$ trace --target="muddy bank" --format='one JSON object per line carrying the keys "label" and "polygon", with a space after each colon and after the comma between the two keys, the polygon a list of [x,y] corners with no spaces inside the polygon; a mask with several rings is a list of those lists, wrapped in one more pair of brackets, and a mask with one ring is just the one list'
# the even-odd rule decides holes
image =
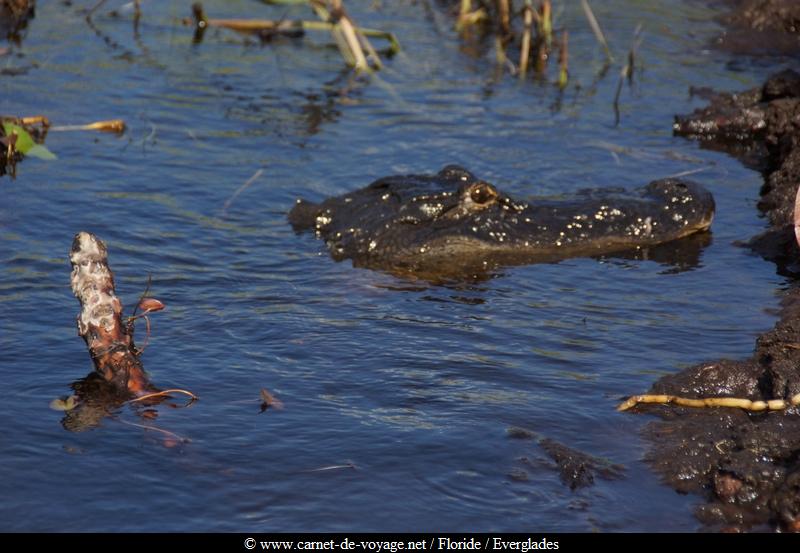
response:
{"label": "muddy bank", "polygon": [[754,55],[800,55],[800,4],[795,0],[731,0],[722,3],[729,7],[729,11],[719,19],[726,29],[716,40],[718,47],[733,54]]}
{"label": "muddy bank", "polygon": [[800,253],[794,235],[793,214],[796,193],[800,177],[800,75],[790,69],[771,76],[762,87],[738,93],[702,93],[710,99],[709,105],[688,115],[675,117],[674,134],[698,140],[707,148],[727,152],[743,161],[746,165],[762,172],[764,179],[758,207],[770,223],[769,230],[751,240],[750,245],[754,250],[778,264],[781,271],[796,269]]}
{"label": "muddy bank", "polygon": [[[782,411],[753,413],[738,409],[700,409],[660,406],[637,409],[660,416],[661,421],[649,424],[644,431],[651,447],[645,458],[666,483],[681,493],[696,493],[706,500],[696,511],[699,520],[711,529],[732,531],[762,529],[800,530],[800,419],[797,407]],[[784,71],[770,77],[762,87],[735,94],[710,94],[708,106],[676,119],[674,133],[701,141],[705,147],[726,151],[763,172],[765,178],[758,205],[771,227],[748,244],[756,251],[777,262],[782,270],[792,272],[800,255],[794,235],[793,212],[800,175],[800,73]],[[649,393],[690,397],[740,397],[754,400],[787,399],[800,391],[800,289],[794,287],[783,299],[780,320],[773,329],[758,338],[752,358],[737,361],[723,360],[700,364],[658,380]]]}

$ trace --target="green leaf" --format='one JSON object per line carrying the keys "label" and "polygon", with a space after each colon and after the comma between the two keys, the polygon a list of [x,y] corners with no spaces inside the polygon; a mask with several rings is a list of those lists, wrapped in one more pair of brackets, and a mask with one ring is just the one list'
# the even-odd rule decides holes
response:
{"label": "green leaf", "polygon": [[25,155],[45,160],[54,160],[58,157],[55,155],[44,146],[42,145],[36,144],[27,151]]}
{"label": "green leaf", "polygon": [[4,132],[7,137],[15,133],[17,136],[15,147],[21,153],[26,154],[35,144],[35,143],[30,135],[25,129],[20,126],[4,120],[3,125]]}
{"label": "green leaf", "polygon": [[15,149],[24,155],[28,155],[42,159],[49,160],[56,159],[56,156],[43,145],[36,144],[30,134],[22,127],[6,120],[2,124],[5,135],[9,136],[13,134],[17,134]]}

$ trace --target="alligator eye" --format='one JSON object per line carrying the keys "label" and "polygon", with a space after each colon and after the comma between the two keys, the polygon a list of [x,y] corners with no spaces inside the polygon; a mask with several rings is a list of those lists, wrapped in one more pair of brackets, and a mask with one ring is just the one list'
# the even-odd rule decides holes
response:
{"label": "alligator eye", "polygon": [[470,192],[470,198],[475,204],[483,206],[489,204],[497,198],[497,192],[492,186],[486,183],[479,182],[472,186]]}

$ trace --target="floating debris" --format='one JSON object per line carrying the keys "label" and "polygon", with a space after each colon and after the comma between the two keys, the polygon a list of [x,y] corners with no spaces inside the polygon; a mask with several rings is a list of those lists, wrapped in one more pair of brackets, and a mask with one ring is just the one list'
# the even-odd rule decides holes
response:
{"label": "floating debris", "polygon": [[278,410],[282,410],[284,406],[283,402],[278,399],[265,388],[260,389],[260,395],[262,402],[260,408],[260,413],[264,412],[270,408]]}
{"label": "floating debris", "polygon": [[9,174],[12,178],[16,178],[16,164],[26,157],[33,157],[45,160],[54,160],[58,158],[44,144],[48,131],[93,131],[108,132],[120,134],[124,132],[126,127],[124,121],[118,119],[99,121],[87,124],[77,125],[53,126],[48,118],[44,116],[18,117],[6,116],[0,116],[0,146],[4,151],[3,159],[0,163],[0,175]]}
{"label": "floating debris", "polygon": [[52,400],[49,405],[50,408],[57,411],[69,411],[75,408],[78,404],[78,398],[74,395],[69,395],[71,396],[66,396]]}
{"label": "floating debris", "polygon": [[345,463],[347,464],[334,465],[326,466],[314,469],[307,470],[306,472],[312,473],[317,472],[324,472],[337,470],[348,469],[356,470],[359,468],[353,463]]}
{"label": "floating debris", "polygon": [[99,121],[87,124],[79,125],[74,125],[54,126],[50,127],[50,131],[95,131],[122,134],[126,129],[126,125],[124,121],[120,119],[109,120]]}
{"label": "floating debris", "polygon": [[[122,423],[163,433],[176,444],[189,441],[168,431],[151,426],[144,426],[119,419],[116,413],[120,407],[127,405],[135,406],[138,413],[143,419],[152,419],[157,416],[152,407],[175,394],[181,394],[189,398],[184,407],[193,403],[198,397],[187,390],[175,388],[160,390],[152,385],[144,371],[141,359],[142,350],[134,345],[134,320],[140,317],[147,319],[147,314],[165,309],[162,301],[146,297],[147,289],[135,308],[142,313],[124,319],[121,299],[116,294],[113,274],[108,264],[108,252],[105,244],[93,234],[81,231],[74,237],[70,253],[72,268],[71,283],[73,292],[80,302],[81,309],[78,319],[78,334],[84,339],[95,367],[92,373],[72,385],[75,397],[53,401],[50,407],[67,412],[61,423],[68,430],[78,432],[97,426],[105,418],[109,417]],[[171,408],[182,406],[167,403]]]}
{"label": "floating debris", "polygon": [[16,117],[0,116],[0,144],[5,151],[0,166],[0,175],[9,174],[12,178],[16,178],[16,165],[26,156],[36,157],[47,160],[55,159],[57,157],[43,145],[49,126],[47,118],[41,116],[21,118]]}
{"label": "floating debris", "polygon": [[308,0],[297,4],[305,3],[310,6],[322,21],[253,19],[220,19],[207,17],[201,3],[197,2],[192,7],[193,19],[184,19],[184,24],[195,26],[195,42],[202,41],[205,30],[211,27],[226,28],[240,33],[257,35],[264,43],[276,36],[282,36],[294,38],[303,36],[306,31],[330,31],[346,63],[359,71],[369,71],[382,68],[383,64],[377,50],[372,46],[367,37],[381,38],[389,42],[389,48],[384,52],[391,57],[400,51],[400,44],[394,34],[380,30],[358,27],[346,11],[341,0]]}

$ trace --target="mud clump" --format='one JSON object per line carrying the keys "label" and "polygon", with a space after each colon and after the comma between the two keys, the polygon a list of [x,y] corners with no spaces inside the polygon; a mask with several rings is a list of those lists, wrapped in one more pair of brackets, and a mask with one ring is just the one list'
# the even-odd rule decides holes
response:
{"label": "mud clump", "polygon": [[[645,459],[666,483],[678,492],[702,495],[706,502],[696,509],[697,518],[711,529],[730,531],[762,529],[800,530],[800,409],[795,407],[782,411],[753,413],[737,409],[698,409],[661,407],[639,407],[662,418],[645,427],[645,435],[651,445]],[[750,241],[750,246],[791,274],[800,256],[794,234],[793,212],[800,175],[800,73],[784,71],[770,77],[762,87],[736,94],[712,94],[709,105],[686,116],[677,116],[674,133],[700,140],[705,147],[726,151],[763,172],[765,180],[758,206],[770,223],[769,230]],[[786,292],[778,324],[758,338],[753,356],[742,361],[723,360],[700,364],[657,381],[649,393],[691,397],[740,397],[756,400],[787,399],[800,391],[800,287]]]}

